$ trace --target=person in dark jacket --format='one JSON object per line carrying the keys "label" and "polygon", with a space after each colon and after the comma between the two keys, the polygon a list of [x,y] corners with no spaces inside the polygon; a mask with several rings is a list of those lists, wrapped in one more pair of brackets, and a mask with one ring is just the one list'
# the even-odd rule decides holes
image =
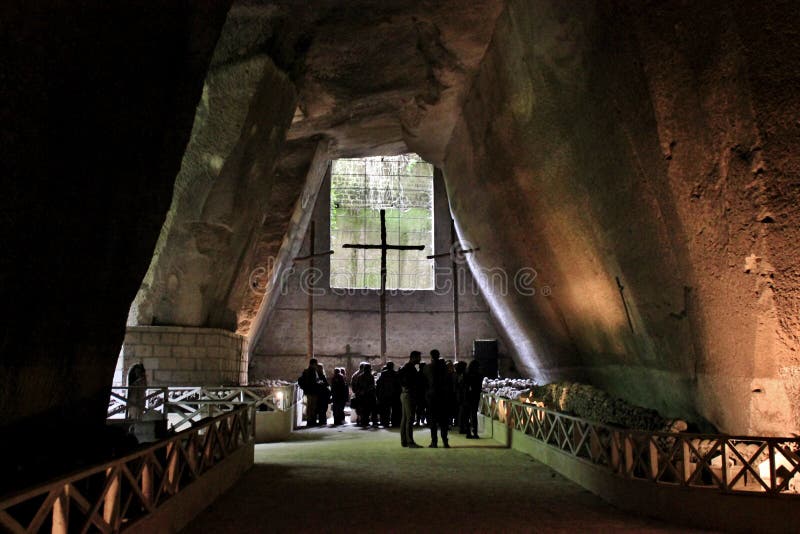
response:
{"label": "person in dark jacket", "polygon": [[445,363],[449,378],[449,382],[451,386],[451,390],[446,393],[448,398],[447,417],[448,415],[448,427],[451,428],[457,424],[456,417],[458,413],[458,406],[456,392],[456,371],[455,366],[452,360],[446,360]]}
{"label": "person in dark jacket", "polygon": [[350,401],[351,409],[356,411],[356,424],[360,426],[361,424],[361,412],[358,405],[358,395],[357,390],[359,382],[359,377],[363,374],[366,362],[361,362],[357,371],[351,376],[350,383],[350,387],[352,391],[352,396]]}
{"label": "person in dark jacket", "polygon": [[424,362],[420,362],[418,366],[419,367],[416,379],[415,392],[415,409],[416,411],[415,418],[417,426],[423,426],[427,425],[428,415],[426,395],[427,385],[424,373],[426,365]]}
{"label": "person in dark jacket", "polygon": [[466,381],[467,385],[466,392],[466,400],[468,417],[469,423],[467,429],[467,438],[472,439],[478,439],[478,412],[482,390],[483,374],[478,360],[472,360],[469,365],[466,374]]}
{"label": "person in dark jacket", "polygon": [[420,351],[412,351],[409,357],[409,361],[402,367],[398,373],[398,378],[401,389],[402,416],[400,425],[401,445],[404,447],[415,448],[419,448],[413,438],[413,425],[416,413],[416,404],[419,380],[416,365],[420,363],[421,355]]}
{"label": "person in dark jacket", "polygon": [[331,395],[330,387],[322,364],[318,362],[317,367],[317,424],[323,426],[327,425],[327,412]]}
{"label": "person in dark jacket", "polygon": [[386,427],[392,426],[392,411],[395,403],[395,399],[400,397],[400,385],[397,373],[394,369],[394,362],[388,362],[381,371],[380,375],[376,383],[377,404],[377,408],[379,416],[380,425]]}
{"label": "person in dark jacket", "polygon": [[437,428],[440,433],[444,448],[449,448],[448,436],[449,416],[449,410],[453,388],[451,378],[444,361],[440,359],[439,351],[435,349],[430,352],[431,363],[425,367],[424,372],[427,386],[426,393],[426,398],[428,406],[428,421],[431,432],[431,441],[430,448],[438,447]]}
{"label": "person in dark jacket", "polygon": [[467,381],[466,377],[467,365],[466,361],[460,360],[455,365],[455,392],[457,409],[456,412],[457,416],[456,423],[458,425],[460,434],[469,434],[469,406],[467,402]]}
{"label": "person in dark jacket", "polygon": [[342,425],[345,421],[345,416],[344,409],[346,404],[349,399],[349,388],[345,378],[344,369],[340,368],[335,368],[331,383],[332,408],[334,425]]}
{"label": "person in dark jacket", "polygon": [[314,358],[309,359],[309,366],[302,373],[298,380],[298,384],[306,397],[306,416],[307,426],[316,426],[317,416],[317,401],[318,397],[317,380],[318,375],[317,368],[318,361]]}
{"label": "person in dark jacket", "polygon": [[376,403],[375,382],[371,366],[368,362],[362,362],[363,369],[353,381],[351,384],[357,403],[357,408],[359,424],[363,429],[370,425],[370,420],[372,420],[373,426],[377,426],[377,420],[374,416]]}

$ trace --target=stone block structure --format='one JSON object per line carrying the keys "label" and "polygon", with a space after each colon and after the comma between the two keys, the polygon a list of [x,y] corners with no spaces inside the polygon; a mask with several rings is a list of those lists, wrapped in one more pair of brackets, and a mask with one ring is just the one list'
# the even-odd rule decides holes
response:
{"label": "stone block structure", "polygon": [[243,362],[243,337],[221,329],[189,327],[161,326],[128,326],[114,381],[115,385],[125,385],[128,369],[138,363],[142,363],[146,369],[149,386],[210,385],[222,385],[246,383],[246,366]]}

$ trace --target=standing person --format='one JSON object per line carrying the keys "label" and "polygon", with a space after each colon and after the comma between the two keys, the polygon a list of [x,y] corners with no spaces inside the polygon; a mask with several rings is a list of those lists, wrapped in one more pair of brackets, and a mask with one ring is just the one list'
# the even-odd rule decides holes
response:
{"label": "standing person", "polygon": [[468,439],[478,439],[478,412],[482,388],[483,378],[483,374],[478,360],[472,360],[469,365],[467,370],[466,377],[467,388],[466,389],[466,400],[468,417],[467,436]]}
{"label": "standing person", "polygon": [[450,389],[447,393],[448,400],[447,403],[447,407],[448,427],[452,428],[458,423],[455,421],[458,411],[458,405],[456,395],[456,371],[455,366],[452,360],[446,360],[445,364],[448,373]]}
{"label": "standing person", "polygon": [[317,400],[318,396],[317,381],[318,374],[317,367],[318,361],[314,358],[309,359],[309,366],[302,373],[298,380],[298,384],[303,391],[306,398],[306,417],[307,427],[315,426],[317,419]]}
{"label": "standing person", "polygon": [[345,420],[344,408],[349,398],[349,389],[344,374],[344,368],[335,368],[333,377],[331,381],[332,410],[333,414],[333,425],[339,425],[344,424]]}
{"label": "standing person", "polygon": [[462,360],[455,363],[455,386],[457,410],[457,423],[460,434],[469,434],[469,406],[467,400],[467,363]]}
{"label": "standing person", "polygon": [[449,410],[450,399],[452,392],[452,382],[445,363],[441,360],[439,351],[435,349],[430,351],[431,363],[425,367],[424,374],[427,384],[426,397],[428,405],[428,419],[431,432],[431,441],[430,448],[438,447],[437,428],[440,432],[444,448],[449,448],[448,436]]}
{"label": "standing person", "polygon": [[360,383],[359,380],[364,371],[367,362],[361,362],[359,365],[359,369],[351,376],[350,385],[353,394],[350,402],[351,408],[356,411],[356,423],[359,427],[361,424],[361,410],[358,404],[359,400],[358,388]]}
{"label": "standing person", "polygon": [[399,395],[400,384],[399,383],[397,373],[394,369],[394,362],[388,362],[381,371],[381,373],[376,383],[377,405],[380,424],[385,427],[390,427],[392,423],[392,411],[395,398]]}
{"label": "standing person", "polygon": [[357,403],[359,423],[362,428],[367,428],[370,424],[372,418],[373,426],[377,426],[377,421],[374,416],[376,402],[375,383],[374,377],[372,373],[371,365],[367,362],[363,362],[363,370],[359,375],[353,384],[353,388]]}
{"label": "standing person", "polygon": [[395,386],[393,395],[391,399],[391,418],[390,423],[393,428],[399,428],[401,423],[402,415],[401,393],[402,391],[400,382],[399,373],[395,371]]}
{"label": "standing person", "polygon": [[323,364],[319,363],[317,365],[317,424],[323,426],[327,426],[327,412],[331,394],[329,383],[325,374]]}
{"label": "standing person", "polygon": [[418,372],[416,368],[421,359],[421,353],[418,351],[412,351],[409,357],[409,361],[399,370],[398,377],[401,388],[401,394],[402,416],[400,425],[401,443],[402,447],[419,448],[413,438],[413,426],[416,409],[416,394],[418,390]]}
{"label": "standing person", "polygon": [[426,426],[428,418],[426,394],[427,386],[424,370],[426,366],[424,362],[420,362],[418,366],[420,368],[416,378],[415,392],[416,418],[416,424],[419,426]]}

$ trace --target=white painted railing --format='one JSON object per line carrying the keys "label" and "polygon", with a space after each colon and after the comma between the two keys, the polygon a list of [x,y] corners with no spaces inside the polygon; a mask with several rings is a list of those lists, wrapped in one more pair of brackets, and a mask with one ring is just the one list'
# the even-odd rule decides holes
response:
{"label": "white painted railing", "polygon": [[254,406],[239,406],[233,410],[195,427],[132,454],[0,499],[0,530],[15,533],[34,533],[47,530],[55,534],[95,532],[110,533],[119,532],[151,514],[169,499],[242,447],[254,443]]}
{"label": "white painted railing", "polygon": [[580,460],[604,467],[620,477],[648,481],[663,486],[688,487],[729,492],[797,498],[800,490],[800,438],[761,437],[639,431],[612,427],[554,411],[532,404],[484,394],[481,400],[480,413]]}
{"label": "white painted railing", "polygon": [[109,419],[128,419],[127,414],[132,398],[139,396],[131,393],[144,391],[144,400],[141,420],[167,419],[169,428],[178,431],[187,428],[194,422],[232,410],[243,405],[253,406],[256,410],[287,411],[292,409],[295,401],[295,384],[283,386],[231,386],[227,387],[179,386],[143,388],[131,387],[112,387],[107,415]]}

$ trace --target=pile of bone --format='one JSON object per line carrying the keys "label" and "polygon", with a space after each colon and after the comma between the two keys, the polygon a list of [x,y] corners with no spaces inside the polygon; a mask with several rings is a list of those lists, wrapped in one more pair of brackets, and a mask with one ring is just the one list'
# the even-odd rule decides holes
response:
{"label": "pile of bone", "polygon": [[278,379],[260,379],[255,381],[249,386],[263,387],[270,388],[290,386],[294,384],[294,382],[287,381]]}
{"label": "pile of bone", "polygon": [[541,402],[547,408],[574,415],[592,421],[632,429],[655,431],[685,431],[688,425],[683,421],[664,418],[655,410],[635,405],[621,399],[612,397],[606,392],[596,387],[587,384],[565,382],[533,387],[528,402],[535,401]]}
{"label": "pile of bone", "polygon": [[516,399],[529,395],[532,388],[536,385],[534,380],[530,379],[494,379],[484,378],[482,390],[485,393],[516,400]]}

